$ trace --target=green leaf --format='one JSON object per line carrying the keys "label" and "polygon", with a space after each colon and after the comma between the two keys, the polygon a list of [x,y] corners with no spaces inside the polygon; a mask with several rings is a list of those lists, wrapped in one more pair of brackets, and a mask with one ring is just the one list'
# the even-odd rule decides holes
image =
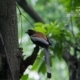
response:
{"label": "green leaf", "polygon": [[44,65],[46,65],[44,61],[42,61],[42,63],[40,67],[39,68],[38,72],[42,72],[44,75],[46,71],[46,66]]}
{"label": "green leaf", "polygon": [[56,54],[59,59],[61,59],[62,55],[62,43],[61,42],[57,42],[54,48],[54,51],[53,49],[55,56]]}
{"label": "green leaf", "polygon": [[41,27],[43,24],[44,23],[38,22],[33,25],[36,27]]}
{"label": "green leaf", "polygon": [[38,71],[40,67],[41,66],[43,61],[40,60],[43,58],[43,53],[41,51],[40,55],[38,55],[33,65],[31,70],[35,70]]}
{"label": "green leaf", "polygon": [[42,27],[35,27],[35,30],[44,34],[46,33],[46,29]]}
{"label": "green leaf", "polygon": [[72,39],[72,35],[69,31],[65,30],[63,30],[63,33],[66,39],[67,40],[71,40]]}
{"label": "green leaf", "polygon": [[40,56],[38,59],[38,56],[34,63],[31,70],[35,70],[38,71],[38,67],[39,67],[41,63]]}
{"label": "green leaf", "polygon": [[57,24],[58,20],[54,20],[56,21],[50,23],[51,26],[55,26]]}
{"label": "green leaf", "polygon": [[23,75],[20,80],[28,80],[28,74],[24,75]]}

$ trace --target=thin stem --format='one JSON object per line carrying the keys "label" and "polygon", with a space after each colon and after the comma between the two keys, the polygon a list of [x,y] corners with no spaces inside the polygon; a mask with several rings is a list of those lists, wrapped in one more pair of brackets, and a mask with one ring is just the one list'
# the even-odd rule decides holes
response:
{"label": "thin stem", "polygon": [[23,15],[20,10],[17,3],[16,4],[16,5],[19,11],[20,15],[21,15],[29,22],[31,26],[35,29],[31,22],[28,20],[28,18]]}
{"label": "thin stem", "polygon": [[75,38],[73,26],[73,23],[72,16],[70,16],[70,20],[71,26],[71,31],[74,38]]}

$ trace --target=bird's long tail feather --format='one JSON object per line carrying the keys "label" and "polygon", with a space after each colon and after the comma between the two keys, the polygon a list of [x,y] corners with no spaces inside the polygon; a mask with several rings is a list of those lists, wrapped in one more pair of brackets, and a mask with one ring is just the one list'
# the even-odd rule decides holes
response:
{"label": "bird's long tail feather", "polygon": [[51,74],[50,67],[50,59],[49,61],[50,55],[48,49],[49,48],[44,48],[45,59],[47,72],[47,77],[50,78],[51,78]]}

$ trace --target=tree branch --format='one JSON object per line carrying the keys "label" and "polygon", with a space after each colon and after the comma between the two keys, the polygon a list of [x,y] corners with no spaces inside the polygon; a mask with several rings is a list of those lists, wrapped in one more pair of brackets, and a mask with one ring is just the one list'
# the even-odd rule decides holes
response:
{"label": "tree branch", "polygon": [[33,51],[32,55],[30,56],[25,60],[22,59],[21,61],[20,68],[21,66],[20,71],[20,78],[21,76],[25,70],[28,66],[33,64],[37,56],[37,54],[39,51],[39,46],[36,46]]}
{"label": "tree branch", "polygon": [[[65,49],[64,48],[63,54],[62,58],[63,56],[63,58],[66,62],[68,66],[69,70],[69,80],[76,80],[77,79],[77,75],[78,73],[80,60],[74,55],[70,55],[70,53]],[[80,79],[80,78],[79,77],[79,79]]]}
{"label": "tree branch", "polygon": [[16,0],[19,6],[23,8],[24,11],[28,13],[28,16],[29,14],[31,18],[32,16],[32,19],[36,22],[43,22],[44,24],[44,22],[41,18],[35,11],[31,6],[30,8],[30,5],[24,0]]}

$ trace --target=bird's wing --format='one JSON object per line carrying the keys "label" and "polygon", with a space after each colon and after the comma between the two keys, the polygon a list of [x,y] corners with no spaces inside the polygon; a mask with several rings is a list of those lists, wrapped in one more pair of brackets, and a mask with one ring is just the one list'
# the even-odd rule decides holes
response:
{"label": "bird's wing", "polygon": [[48,40],[47,42],[44,38],[36,37],[31,36],[31,40],[34,42],[39,42],[44,44],[49,45]]}
{"label": "bird's wing", "polygon": [[47,40],[47,37],[43,34],[40,32],[36,32],[36,34],[31,35],[34,37],[42,38],[46,40]]}

